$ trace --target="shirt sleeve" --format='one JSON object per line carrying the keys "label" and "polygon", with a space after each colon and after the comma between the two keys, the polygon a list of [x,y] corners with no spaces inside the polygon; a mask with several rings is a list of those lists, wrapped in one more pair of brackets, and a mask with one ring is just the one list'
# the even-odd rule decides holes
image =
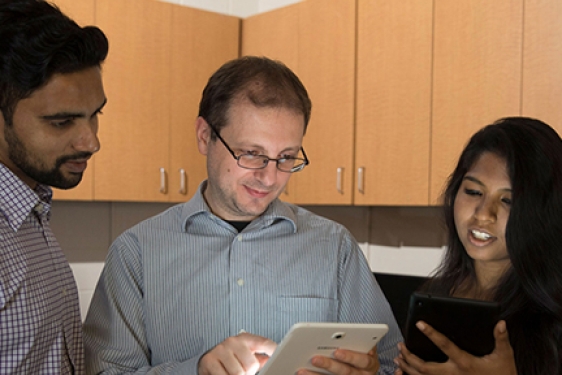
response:
{"label": "shirt sleeve", "polygon": [[342,322],[371,323],[383,323],[388,325],[389,330],[377,345],[377,351],[381,367],[378,374],[393,375],[396,367],[393,361],[399,354],[397,344],[403,340],[400,330],[387,300],[377,282],[360,248],[352,236],[344,231],[340,251],[340,259],[338,277],[340,304],[338,314],[338,320]]}
{"label": "shirt sleeve", "polygon": [[84,340],[86,352],[86,374],[181,374],[196,375],[199,357],[191,358],[186,361],[163,363],[153,366],[151,360],[150,346],[147,341],[147,335],[145,325],[143,303],[143,282],[142,265],[138,250],[138,241],[132,236],[123,235],[117,239],[111,247],[102,273],[92,299],[84,325]]}

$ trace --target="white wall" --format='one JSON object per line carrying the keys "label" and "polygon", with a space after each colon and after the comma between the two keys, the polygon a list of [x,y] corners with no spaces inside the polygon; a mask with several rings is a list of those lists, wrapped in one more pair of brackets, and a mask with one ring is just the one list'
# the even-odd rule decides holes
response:
{"label": "white wall", "polygon": [[301,1],[302,0],[161,0],[171,3],[177,4],[224,14],[236,16],[244,18],[256,14],[265,12]]}

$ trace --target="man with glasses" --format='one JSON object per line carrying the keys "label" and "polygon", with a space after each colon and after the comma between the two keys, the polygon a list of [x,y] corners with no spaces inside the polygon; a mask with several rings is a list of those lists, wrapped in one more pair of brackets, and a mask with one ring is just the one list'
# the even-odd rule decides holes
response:
{"label": "man with glasses", "polygon": [[400,333],[389,306],[375,280],[356,242],[347,230],[338,224],[278,199],[292,173],[301,171],[310,163],[301,144],[310,118],[311,104],[306,91],[299,79],[283,64],[266,58],[245,57],[226,63],[210,79],[203,92],[195,127],[199,151],[207,157],[208,176],[192,199],[125,231],[112,245],[98,286],[91,303],[84,330],[88,371],[92,373],[175,373],[199,375],[256,374],[292,325],[302,321],[387,323],[391,330],[369,355],[336,349],[333,357],[316,357],[312,364],[333,374],[393,374]]}

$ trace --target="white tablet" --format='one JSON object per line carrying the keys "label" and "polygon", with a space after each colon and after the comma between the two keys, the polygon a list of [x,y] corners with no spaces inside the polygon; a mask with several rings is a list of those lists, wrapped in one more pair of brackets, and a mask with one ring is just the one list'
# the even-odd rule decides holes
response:
{"label": "white tablet", "polygon": [[330,357],[336,349],[341,348],[365,353],[369,352],[388,331],[388,326],[383,324],[335,323],[304,322],[293,325],[264,367],[259,371],[259,375],[282,375],[293,374],[299,369],[303,368],[310,369],[323,374],[330,374],[311,365],[310,361],[313,356],[320,355]]}

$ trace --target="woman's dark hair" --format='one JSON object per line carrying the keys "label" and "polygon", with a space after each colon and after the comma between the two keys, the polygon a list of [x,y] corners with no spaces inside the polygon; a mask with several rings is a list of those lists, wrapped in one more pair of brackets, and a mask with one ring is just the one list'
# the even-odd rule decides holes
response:
{"label": "woman's dark hair", "polygon": [[222,66],[212,75],[203,91],[198,114],[211,124],[218,131],[227,124],[228,109],[234,100],[246,100],[259,107],[283,107],[304,115],[304,130],[306,131],[311,112],[311,102],[304,86],[296,75],[283,63],[263,57],[245,56],[240,58],[229,61]]}
{"label": "woman's dark hair", "polygon": [[93,26],[81,27],[65,15],[55,6],[41,0],[0,0],[0,108],[7,125],[11,124],[14,110],[18,102],[46,84],[55,73],[72,73],[88,68],[101,65],[108,53],[108,40],[100,29]]}
{"label": "woman's dark hair", "polygon": [[465,174],[484,152],[491,152],[505,159],[512,188],[512,204],[506,228],[506,245],[512,266],[501,279],[489,297],[502,305],[502,319],[506,320],[519,374],[529,375],[562,374],[562,141],[559,135],[548,125],[538,120],[524,117],[510,117],[501,119],[485,127],[472,136],[461,155],[457,166],[448,181],[443,197],[445,223],[448,231],[448,250],[435,276],[423,289],[434,293],[453,294],[457,289],[475,285],[476,277],[472,260],[465,251],[457,233],[454,220],[454,202]]}

